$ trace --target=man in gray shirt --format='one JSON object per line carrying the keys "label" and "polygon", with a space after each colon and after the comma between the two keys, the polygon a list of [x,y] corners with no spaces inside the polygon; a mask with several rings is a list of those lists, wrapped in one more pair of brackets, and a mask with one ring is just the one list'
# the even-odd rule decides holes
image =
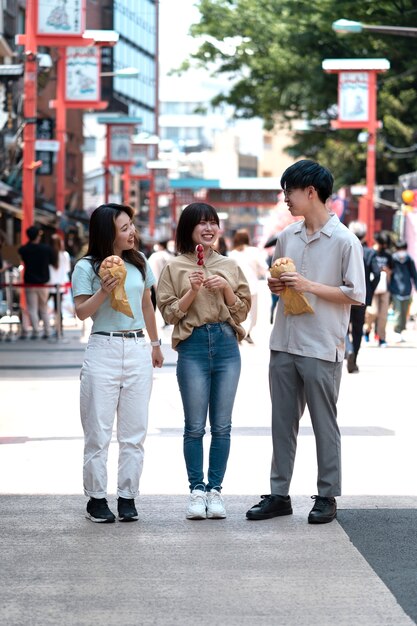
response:
{"label": "man in gray shirt", "polygon": [[318,495],[312,496],[315,502],[308,518],[308,523],[328,523],[336,517],[336,496],[341,495],[341,470],[340,433],[337,423],[337,405],[345,348],[344,342],[348,325],[351,305],[363,304],[365,300],[365,283],[363,253],[359,240],[326,208],[326,202],[332,193],[333,177],[326,168],[311,160],[302,160],[286,169],[280,181],[290,213],[303,219],[290,225],[279,234],[273,259],[287,257],[293,259],[297,271],[283,273],[280,278],[268,278],[268,284],[271,292],[279,296],[287,286],[305,295],[314,312],[297,315],[285,315],[283,298],[279,299],[278,309],[270,341],[270,389],[272,405],[272,429],[273,451],[271,470],[271,495],[262,496],[260,502],[247,511],[246,517],[251,520],[260,520],[293,513],[289,493],[296,451],[299,422],[307,404],[316,440],[318,472],[317,483]]}

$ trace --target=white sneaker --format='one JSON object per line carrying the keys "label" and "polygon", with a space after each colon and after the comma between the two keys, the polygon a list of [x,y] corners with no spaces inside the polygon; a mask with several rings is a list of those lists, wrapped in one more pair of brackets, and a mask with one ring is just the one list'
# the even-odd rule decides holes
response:
{"label": "white sneaker", "polygon": [[212,489],[211,491],[207,493],[207,518],[212,519],[219,519],[226,518],[226,512],[224,504],[223,499],[220,492],[216,489]]}
{"label": "white sneaker", "polygon": [[186,514],[186,519],[206,519],[207,498],[205,492],[199,489],[194,489],[190,494],[190,498]]}

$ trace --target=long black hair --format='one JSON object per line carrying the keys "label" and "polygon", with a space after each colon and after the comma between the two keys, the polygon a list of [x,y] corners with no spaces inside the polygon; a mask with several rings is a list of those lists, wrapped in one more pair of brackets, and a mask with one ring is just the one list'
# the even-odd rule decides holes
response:
{"label": "long black hair", "polygon": [[196,225],[200,223],[201,220],[214,220],[218,225],[220,224],[218,215],[214,207],[206,203],[199,203],[195,202],[185,207],[180,216],[177,227],[176,234],[176,248],[179,253],[185,253],[194,252],[195,244],[192,238],[192,234]]}
{"label": "long black hair", "polygon": [[[100,206],[94,210],[90,218],[89,229],[89,238],[88,249],[86,254],[93,266],[94,271],[98,275],[100,265],[105,258],[114,254],[114,243],[116,236],[116,231],[115,220],[124,212],[133,220],[134,212],[133,208],[128,205],[109,203]],[[141,273],[144,280],[146,276],[146,262],[144,256],[136,249],[122,251],[122,258],[136,267]],[[138,244],[138,237],[136,232],[135,237],[136,244]]]}

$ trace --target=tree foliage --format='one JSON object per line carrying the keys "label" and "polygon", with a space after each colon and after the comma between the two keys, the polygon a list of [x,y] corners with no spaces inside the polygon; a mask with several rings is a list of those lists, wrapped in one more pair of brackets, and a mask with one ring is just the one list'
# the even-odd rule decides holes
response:
{"label": "tree foliage", "polygon": [[248,118],[261,117],[267,129],[278,125],[291,127],[295,120],[305,120],[314,124],[310,131],[294,132],[294,144],[289,149],[294,156],[304,156],[317,159],[331,167],[338,183],[351,184],[365,179],[366,144],[357,142],[358,131],[330,131],[330,120],[336,117],[337,75],[323,73],[322,62],[324,58],[387,58],[392,65],[388,73],[378,75],[378,118],[384,123],[378,139],[377,178],[379,184],[395,183],[400,174],[417,169],[417,90],[417,38],[394,35],[382,35],[368,32],[342,37],[332,30],[332,22],[341,17],[369,24],[400,26],[417,26],[417,0],[275,0],[199,0],[196,4],[201,14],[201,21],[191,27],[191,34],[202,42],[196,52],[183,65],[182,70],[194,64],[227,77],[232,87],[225,93],[220,93],[211,101],[214,105],[225,103],[233,106],[236,117]]}

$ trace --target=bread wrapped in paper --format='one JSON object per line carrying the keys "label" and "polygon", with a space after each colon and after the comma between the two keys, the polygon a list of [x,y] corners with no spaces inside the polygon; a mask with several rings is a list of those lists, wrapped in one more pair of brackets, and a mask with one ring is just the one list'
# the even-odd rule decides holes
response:
{"label": "bread wrapped in paper", "polygon": [[110,294],[110,299],[111,307],[115,310],[122,313],[131,318],[135,317],[134,316],[127,298],[127,295],[125,289],[125,281],[127,273],[124,261],[119,256],[113,255],[105,258],[100,266],[99,275],[102,279],[110,273],[112,277],[119,278],[119,282],[115,288]]}
{"label": "bread wrapped in paper", "polygon": [[[286,287],[281,291],[280,296],[284,302],[284,315],[297,315],[305,313],[314,313],[314,311],[306,298],[302,292],[298,292],[291,287]],[[284,272],[295,272],[296,268],[293,260],[287,257],[276,259],[270,269],[271,276],[279,279]]]}

